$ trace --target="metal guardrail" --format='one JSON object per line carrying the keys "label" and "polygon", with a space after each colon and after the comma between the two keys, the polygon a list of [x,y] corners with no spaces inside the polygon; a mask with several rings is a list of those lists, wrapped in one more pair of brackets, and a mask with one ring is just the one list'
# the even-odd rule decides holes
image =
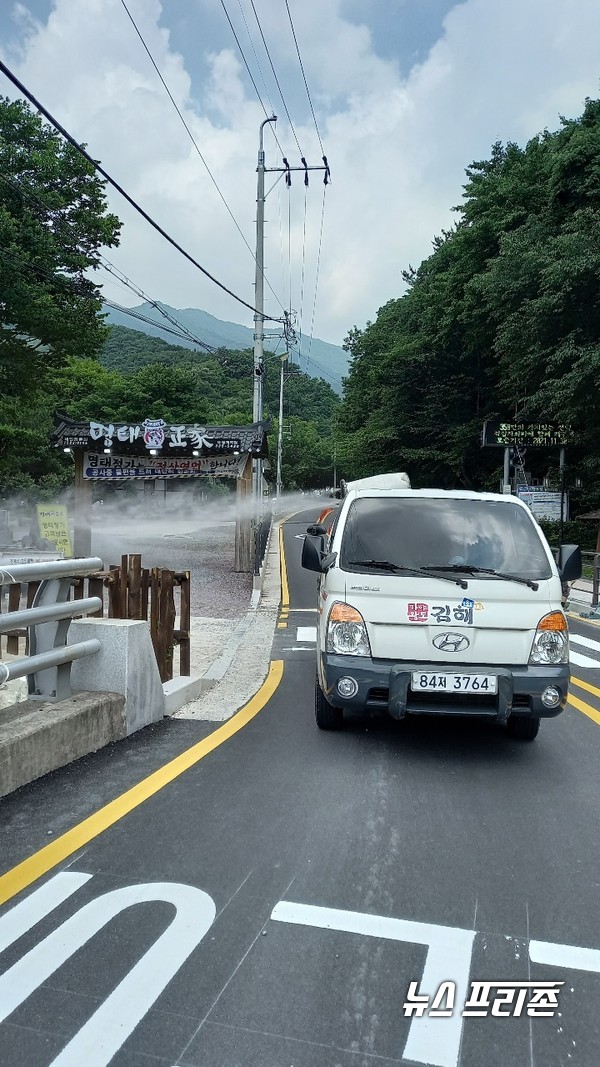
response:
{"label": "metal guardrail", "polygon": [[31,607],[21,610],[0,614],[0,634],[7,633],[22,625],[28,627],[30,655],[7,663],[0,661],[0,684],[21,677],[28,676],[28,694],[30,698],[48,700],[62,700],[71,695],[70,676],[71,661],[99,652],[101,646],[99,639],[92,639],[67,646],[66,642],[69,623],[72,618],[94,612],[103,606],[99,597],[76,600],[68,600],[73,578],[95,573],[102,568],[102,560],[98,558],[85,558],[14,565],[9,567],[0,567],[0,593],[3,587],[33,581],[40,582]]}

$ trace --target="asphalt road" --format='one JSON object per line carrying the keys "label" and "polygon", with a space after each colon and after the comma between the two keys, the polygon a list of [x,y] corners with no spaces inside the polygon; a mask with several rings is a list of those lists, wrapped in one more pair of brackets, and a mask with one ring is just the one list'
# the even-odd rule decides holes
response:
{"label": "asphalt road", "polygon": [[[0,1064],[7,1067],[303,1067],[370,1067],[423,1063],[449,1067],[596,1067],[600,1059],[600,861],[598,853],[600,682],[600,631],[574,622],[574,702],[560,718],[546,721],[535,743],[516,742],[491,724],[439,719],[347,724],[341,733],[318,732],[313,718],[315,579],[299,566],[302,535],[315,510],[287,521],[284,536],[290,596],[275,634],[269,690],[217,732],[201,724],[166,724],[141,741],[112,748],[19,791],[0,808],[2,853],[0,934]],[[560,982],[557,1010],[549,1017],[527,1014],[535,990],[528,986],[520,1017],[501,1017],[480,1006],[486,1017],[405,1017],[402,1007],[411,981],[433,996],[440,983],[457,982],[456,1005],[462,1006],[472,981],[494,983],[486,1001],[500,1011],[498,984]],[[146,799],[124,791],[169,760],[181,760],[149,782]],[[84,820],[100,808],[96,823]]]}

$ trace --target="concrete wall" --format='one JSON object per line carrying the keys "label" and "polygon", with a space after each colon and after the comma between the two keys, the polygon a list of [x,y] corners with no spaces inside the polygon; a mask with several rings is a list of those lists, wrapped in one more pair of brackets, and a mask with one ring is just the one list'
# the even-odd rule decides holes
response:
{"label": "concrete wall", "polygon": [[95,693],[79,692],[67,700],[56,702],[25,701],[0,711],[0,797],[111,742],[126,737],[125,702],[123,695],[111,693]]}
{"label": "concrete wall", "polygon": [[96,638],[101,641],[100,652],[73,662],[71,670],[71,684],[74,691],[110,691],[119,693],[125,697],[126,734],[130,734],[147,725],[161,720],[165,713],[165,698],[147,623],[142,621],[111,619],[84,618],[71,621],[68,634],[68,645]]}

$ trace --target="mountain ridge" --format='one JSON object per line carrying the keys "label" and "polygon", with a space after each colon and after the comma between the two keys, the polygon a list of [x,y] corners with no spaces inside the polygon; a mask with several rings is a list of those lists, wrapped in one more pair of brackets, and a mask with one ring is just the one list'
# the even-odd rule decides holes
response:
{"label": "mountain ridge", "polygon": [[[199,339],[213,348],[225,348],[235,350],[243,350],[254,347],[254,330],[239,324],[219,319],[202,309],[192,308],[177,309],[162,302],[156,303]],[[340,347],[314,338],[305,340],[292,350],[292,362],[311,377],[322,377],[338,393],[342,393],[342,379],[348,374],[349,355]],[[192,341],[181,337],[173,338],[160,327],[169,324],[153,304],[145,302],[127,310],[154,321],[147,322],[115,309],[107,309],[105,322],[109,325],[118,325],[164,339],[169,338],[169,343],[192,349],[199,347]],[[265,351],[282,351],[281,343],[271,338],[265,338]]]}

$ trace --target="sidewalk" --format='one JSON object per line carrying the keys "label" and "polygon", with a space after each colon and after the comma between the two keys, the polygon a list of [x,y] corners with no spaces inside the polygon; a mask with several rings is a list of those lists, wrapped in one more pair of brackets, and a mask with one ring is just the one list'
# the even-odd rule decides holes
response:
{"label": "sidewalk", "polygon": [[[592,610],[592,600],[593,588],[592,581],[584,578],[577,580],[571,587],[566,606],[567,614],[575,620],[583,618],[586,621],[600,623],[600,609],[596,608]],[[588,617],[592,611],[594,612],[589,620]]]}
{"label": "sidewalk", "polygon": [[201,675],[206,688],[199,698],[181,707],[171,717],[177,719],[190,719],[219,722],[228,719],[254,695],[263,683],[268,673],[271,651],[281,596],[279,537],[280,521],[274,521],[266,560],[259,606],[249,610],[239,620],[198,617],[192,619],[191,634],[191,675]]}

